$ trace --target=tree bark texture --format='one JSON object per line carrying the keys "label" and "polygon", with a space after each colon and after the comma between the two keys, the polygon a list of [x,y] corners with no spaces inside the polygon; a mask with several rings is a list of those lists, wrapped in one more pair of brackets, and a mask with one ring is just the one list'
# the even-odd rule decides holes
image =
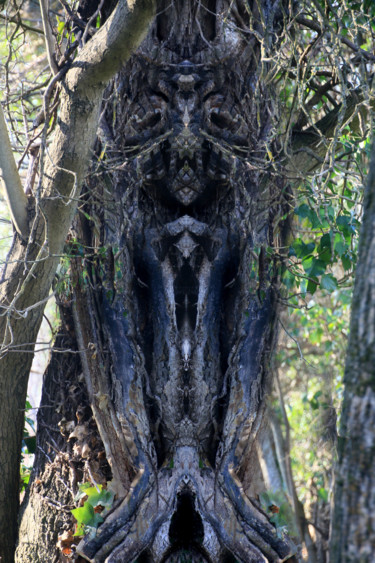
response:
{"label": "tree bark texture", "polygon": [[[158,15],[146,40],[105,93],[96,148],[100,159],[93,164],[85,186],[83,213],[76,221],[71,266],[74,330],[89,401],[112,472],[112,486],[117,493],[117,502],[94,537],[83,540],[76,550],[87,562],[173,562],[185,550],[193,561],[254,563],[293,560],[294,546],[277,532],[256,500],[245,493],[251,489],[251,460],[257,458],[256,442],[271,381],[269,361],[276,335],[278,267],[267,255],[266,247],[282,246],[280,217],[285,213],[285,184],[265,162],[274,118],[274,91],[261,82],[268,63],[261,61],[261,47],[256,33],[268,34],[268,49],[276,49],[277,33],[284,13],[254,1],[249,14],[240,1],[229,15],[226,1],[158,3]],[[244,21],[255,28],[250,36],[240,31]],[[19,547],[19,561],[29,561]],[[79,249],[90,249],[81,257]]]}
{"label": "tree bark texture", "polygon": [[375,438],[374,434],[375,414],[375,322],[374,318],[375,304],[375,145],[373,145],[370,169],[364,203],[363,221],[359,246],[359,256],[353,300],[350,335],[345,373],[345,390],[338,447],[339,458],[337,467],[331,539],[331,562],[336,563],[346,563],[353,562],[366,563],[374,560],[375,548],[374,493]]}
{"label": "tree bark texture", "polygon": [[[153,1],[139,0],[129,8],[127,2],[120,2],[107,23],[81,52],[67,71],[63,81],[57,129],[52,144],[45,151],[44,167],[41,171],[41,182],[36,191],[35,198],[30,198],[30,233],[28,239],[16,238],[8,258],[8,263],[2,278],[0,330],[2,344],[0,368],[0,464],[2,468],[2,477],[0,481],[0,555],[3,563],[13,563],[17,529],[20,455],[24,421],[24,409],[28,379],[34,348],[44,309],[68,231],[75,213],[82,181],[86,173],[95,137],[103,91],[107,81],[125,61],[144,36],[153,13]],[[48,111],[45,106],[47,124]],[[109,61],[111,52],[114,58]]]}

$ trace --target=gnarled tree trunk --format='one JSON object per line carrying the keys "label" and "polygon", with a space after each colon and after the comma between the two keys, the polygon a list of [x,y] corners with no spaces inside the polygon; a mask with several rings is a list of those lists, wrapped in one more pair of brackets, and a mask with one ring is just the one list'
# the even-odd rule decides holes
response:
{"label": "gnarled tree trunk", "polygon": [[[278,534],[257,502],[251,499],[251,461],[256,455],[255,442],[262,420],[270,378],[268,364],[275,338],[277,265],[267,258],[266,247],[282,246],[279,217],[285,212],[284,182],[275,176],[265,157],[272,146],[273,92],[261,82],[266,63],[260,59],[259,34],[267,34],[268,49],[274,48],[282,13],[264,6],[259,14],[256,1],[250,14],[240,2],[230,14],[225,1],[159,3],[157,17],[148,38],[106,92],[96,151],[102,159],[94,164],[87,182],[82,216],[76,221],[73,251],[83,247],[87,256],[72,258],[72,271],[74,332],[90,404],[110,465],[118,502],[94,538],[83,540],[77,551],[88,561],[173,561],[185,549],[194,561],[284,561],[293,555],[294,547]],[[34,486],[22,520],[24,524],[33,515]],[[18,561],[30,560],[25,554],[21,532]],[[245,22],[255,30],[250,36],[240,29]],[[45,411],[41,409],[39,422],[42,427]]]}

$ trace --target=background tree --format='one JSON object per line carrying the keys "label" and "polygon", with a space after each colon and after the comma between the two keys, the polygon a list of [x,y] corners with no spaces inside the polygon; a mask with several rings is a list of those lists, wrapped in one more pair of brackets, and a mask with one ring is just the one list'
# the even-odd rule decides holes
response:
{"label": "background tree", "polygon": [[[289,290],[298,286],[302,301],[319,287],[330,292],[338,287],[337,261],[349,272],[354,258],[350,240],[357,221],[349,206],[359,203],[350,174],[360,165],[355,148],[366,136],[366,122],[371,101],[371,34],[371,8],[348,3],[342,6],[279,3],[272,8],[265,3],[158,3],[157,17],[141,48],[105,91],[94,156],[78,203],[82,172],[76,169],[78,154],[63,162],[48,158],[48,141],[41,146],[39,181],[52,182],[54,173],[72,181],[64,193],[54,179],[50,192],[35,190],[37,219],[47,217],[49,252],[36,259],[27,245],[27,261],[13,251],[9,263],[32,264],[26,283],[36,275],[44,294],[35,297],[25,284],[20,292],[9,282],[5,319],[11,338],[3,366],[10,378],[17,369],[9,351],[36,340],[36,333],[18,341],[14,316],[30,312],[21,295],[39,302],[46,298],[60,251],[50,244],[56,234],[62,246],[72,214],[55,230],[57,212],[62,218],[67,204],[80,203],[54,285],[63,321],[46,376],[38,424],[38,450],[33,478],[24,506],[17,557],[18,561],[42,561],[71,555],[74,549],[70,511],[79,480],[107,487],[107,493],[91,495],[76,515],[82,532],[91,532],[101,520],[98,511],[108,508],[116,494],[114,507],[95,537],[88,536],[77,550],[87,559],[99,561],[173,561],[188,551],[192,560],[255,561],[292,558],[295,549],[284,536],[283,520],[272,516],[276,529],[267,520],[276,506],[258,504],[258,445],[271,381],[270,358],[277,334],[278,303],[286,299],[279,278]],[[112,10],[111,4],[81,4],[77,13],[66,2],[67,23],[57,24],[69,52],[93,35],[61,80],[64,93],[83,53],[90,59],[101,31],[94,35],[93,22],[100,27]],[[63,93],[55,97],[58,131],[68,132]],[[309,546],[309,561],[317,560],[306,529],[300,526],[295,538]],[[290,239],[290,217],[295,206],[301,235]],[[3,379],[13,413],[25,400],[25,384],[18,406],[11,402],[15,390]],[[82,125],[86,119],[87,100],[80,102],[72,88]],[[291,188],[302,185],[301,201],[294,203]],[[87,97],[87,83],[80,77],[76,91]],[[72,125],[69,149],[77,139],[77,127]],[[110,76],[92,72],[99,85]],[[44,101],[45,133],[51,121]],[[311,176],[314,172],[321,182],[318,194]],[[13,459],[12,490],[17,491]],[[25,233],[15,210],[14,223]],[[37,268],[50,277],[45,285]],[[53,46],[49,40],[49,60],[53,60]],[[19,354],[25,372],[30,368]],[[17,310],[9,306],[16,297]]]}
{"label": "background tree", "polygon": [[373,557],[375,545],[374,528],[372,524],[372,518],[374,438],[372,430],[375,413],[375,407],[373,383],[374,375],[374,324],[373,320],[374,302],[374,279],[375,185],[375,152],[373,148],[367,188],[364,201],[363,218],[359,250],[359,258],[352,307],[350,336],[345,371],[345,391],[342,410],[339,447],[338,446],[339,459],[336,475],[335,502],[332,524],[331,553],[331,562],[370,561]]}

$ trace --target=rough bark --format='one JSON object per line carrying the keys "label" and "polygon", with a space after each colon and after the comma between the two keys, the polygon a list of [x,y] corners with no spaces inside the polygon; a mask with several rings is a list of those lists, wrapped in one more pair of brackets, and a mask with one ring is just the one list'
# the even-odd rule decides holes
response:
{"label": "rough bark", "polygon": [[74,331],[71,304],[68,300],[58,302],[62,321],[61,329],[56,338],[54,349],[44,377],[43,393],[37,419],[38,428],[37,439],[37,452],[29,487],[22,507],[16,561],[35,563],[43,563],[47,561],[67,561],[62,552],[62,547],[69,547],[72,540],[73,518],[71,512],[78,483],[95,480],[96,484],[107,483],[111,478],[111,473],[104,454],[104,447],[93,419],[76,344],[76,337]]}
{"label": "rough bark", "polygon": [[44,307],[72,219],[75,213],[82,180],[85,176],[96,131],[102,94],[106,82],[124,62],[145,33],[153,11],[153,1],[139,0],[129,9],[126,2],[120,2],[108,22],[82,50],[63,79],[57,131],[45,158],[44,174],[34,202],[30,197],[31,233],[26,245],[20,238],[16,238],[3,279],[1,298],[2,315],[0,319],[0,332],[2,340],[0,371],[1,388],[0,433],[0,462],[2,469],[2,478],[0,484],[0,554],[3,563],[12,563],[16,538],[19,485],[19,466],[27,383],[35,343],[42,317]]}
{"label": "rough bark", "polygon": [[[79,359],[74,349],[74,341],[66,335],[61,334],[57,336],[55,346],[61,349],[71,349],[71,353],[54,352],[44,377],[43,395],[41,401],[41,407],[38,413],[37,454],[29,487],[23,504],[24,510],[22,516],[16,560],[33,562],[57,561],[59,557],[58,538],[64,531],[65,520],[69,520],[73,497],[72,488],[76,479],[74,459],[65,452],[71,453],[71,444],[64,439],[65,429],[72,420],[76,420],[75,409],[78,405],[76,400],[80,390],[80,384],[78,378],[80,371]],[[83,397],[79,397],[80,409]]]}
{"label": "rough bark", "polygon": [[375,416],[375,323],[374,319],[375,303],[375,146],[374,144],[364,203],[363,221],[359,245],[359,256],[352,307],[351,325],[345,372],[345,389],[338,446],[339,459],[337,464],[331,539],[331,563],[346,563],[353,562],[366,563],[374,560],[375,548],[374,493],[375,436],[374,432]]}
{"label": "rough bark", "polygon": [[[100,126],[100,152],[106,149],[106,163],[115,164],[113,172],[99,169],[88,180],[85,212],[94,221],[78,220],[75,235],[84,248],[95,248],[94,256],[73,260],[74,323],[89,400],[112,470],[118,502],[94,538],[83,541],[77,551],[88,561],[172,561],[182,548],[205,561],[277,561],[292,558],[294,548],[286,539],[279,536],[258,504],[247,496],[240,481],[252,457],[270,383],[268,364],[275,337],[277,270],[263,248],[281,242],[272,225],[283,209],[283,182],[273,177],[271,169],[250,166],[252,153],[259,162],[266,155],[264,142],[272,126],[272,91],[263,86],[259,75],[260,46],[254,35],[249,41],[222,17],[228,7],[226,3],[159,3],[159,15],[145,43],[106,93],[107,102]],[[277,14],[265,8],[261,18],[253,6],[259,30],[267,21],[268,31],[278,28]],[[187,513],[196,524],[187,535]]]}

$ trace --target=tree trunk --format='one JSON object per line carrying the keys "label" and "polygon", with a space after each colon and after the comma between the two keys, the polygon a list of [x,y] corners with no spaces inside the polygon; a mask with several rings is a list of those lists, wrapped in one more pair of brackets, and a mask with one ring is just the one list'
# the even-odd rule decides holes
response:
{"label": "tree trunk", "polygon": [[[70,68],[61,69],[59,76],[63,86],[60,101],[58,123],[53,141],[48,148],[44,147],[46,156],[41,172],[41,181],[33,197],[29,199],[30,231],[28,239],[17,236],[8,259],[8,264],[2,276],[0,331],[2,343],[0,369],[0,464],[2,468],[2,477],[0,481],[0,555],[2,563],[13,563],[17,531],[20,456],[24,422],[24,410],[28,379],[35,343],[42,318],[44,308],[72,220],[76,211],[81,184],[87,170],[92,146],[95,139],[99,111],[105,84],[128,58],[132,49],[137,46],[145,33],[153,11],[153,1],[137,0],[130,9],[127,2],[120,2],[109,21],[81,51]],[[47,125],[49,121],[47,99],[44,105]],[[14,191],[14,186],[7,186],[8,191]],[[11,174],[3,176],[6,182]]]}
{"label": "tree trunk", "polygon": [[369,563],[374,560],[375,550],[374,493],[375,435],[374,431],[375,419],[375,325],[374,317],[375,301],[375,145],[373,145],[370,169],[364,203],[363,221],[359,246],[359,256],[352,307],[351,325],[345,373],[345,389],[338,446],[339,459],[337,464],[331,539],[331,563]]}
{"label": "tree trunk", "polygon": [[[228,562],[293,561],[294,546],[277,532],[256,500],[248,496],[251,461],[257,457],[256,442],[271,381],[268,365],[276,335],[278,267],[267,255],[266,247],[283,246],[280,217],[285,213],[284,184],[265,163],[267,148],[277,153],[270,139],[275,108],[272,90],[262,83],[260,46],[255,33],[249,37],[239,31],[250,16],[240,2],[227,19],[228,3],[208,0],[204,2],[159,2],[157,18],[147,39],[106,92],[97,147],[98,160],[94,162],[85,187],[84,213],[77,219],[70,248],[74,333],[89,401],[112,473],[112,488],[117,494],[117,502],[94,538],[85,538],[76,550],[87,561],[175,561],[183,551],[194,561]],[[251,14],[254,31],[269,33],[271,50],[282,14],[263,6],[260,14],[255,2]],[[32,486],[21,529],[37,510],[32,507],[36,487]],[[20,537],[17,561],[32,561],[23,546],[28,539]],[[42,467],[33,478],[40,481],[46,470]],[[49,542],[40,527],[40,543]],[[33,561],[42,561],[42,556],[33,551]]]}

